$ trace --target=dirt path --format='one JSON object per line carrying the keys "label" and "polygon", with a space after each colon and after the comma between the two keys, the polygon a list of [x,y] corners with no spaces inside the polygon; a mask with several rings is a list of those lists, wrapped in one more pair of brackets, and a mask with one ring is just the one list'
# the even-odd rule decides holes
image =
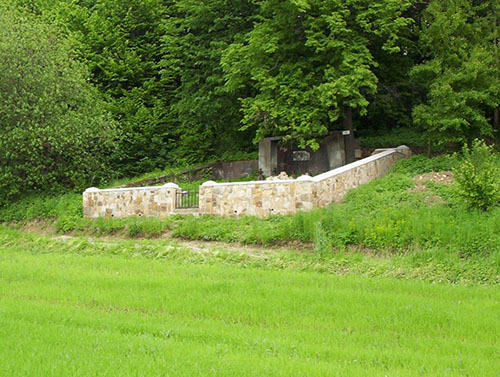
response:
{"label": "dirt path", "polygon": [[217,251],[217,250],[238,253],[244,253],[256,257],[261,257],[278,252],[288,251],[289,252],[310,252],[313,248],[313,244],[305,244],[300,242],[283,245],[252,245],[237,243],[229,243],[217,241],[187,240],[173,237],[167,232],[156,238],[132,238],[120,233],[109,236],[102,236],[74,234],[66,234],[62,235],[57,232],[53,224],[43,221],[33,221],[22,225],[19,230],[25,233],[33,233],[49,237],[50,239],[64,242],[77,239],[85,239],[91,243],[114,245],[124,241],[136,242],[139,245],[156,241],[168,243],[170,246],[185,248],[196,253],[205,253]]}
{"label": "dirt path", "polygon": [[283,252],[303,253],[312,251],[313,245],[306,244],[274,245],[250,245],[238,243],[228,243],[217,241],[185,240],[171,237],[165,234],[157,238],[134,238],[124,237],[120,235],[106,236],[99,236],[77,235],[67,234],[63,235],[59,234],[51,227],[29,224],[20,229],[22,232],[39,234],[47,237],[54,241],[69,242],[76,240],[85,240],[93,244],[99,244],[109,246],[115,246],[122,242],[133,242],[137,248],[156,242],[165,245],[166,248],[182,248],[198,254],[212,254],[220,251],[237,254],[245,254],[252,257],[260,258],[264,258],[270,255]]}

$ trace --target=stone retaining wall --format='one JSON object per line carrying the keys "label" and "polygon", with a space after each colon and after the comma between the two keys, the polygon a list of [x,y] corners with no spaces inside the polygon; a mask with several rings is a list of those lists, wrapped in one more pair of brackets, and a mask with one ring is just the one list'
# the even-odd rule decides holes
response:
{"label": "stone retaining wall", "polygon": [[[333,202],[340,202],[348,190],[385,175],[396,161],[409,156],[411,152],[408,147],[403,146],[393,149],[376,150],[372,156],[313,177],[303,176],[293,180],[261,181],[227,183],[205,182],[199,189],[199,215],[236,216],[251,216],[264,217],[275,214],[293,214],[300,210],[308,210],[326,206]],[[170,183],[163,186],[100,190],[96,188],[87,189],[83,194],[84,218],[111,217],[120,218],[134,216],[156,217],[163,218],[175,213],[176,194],[181,190],[176,184]]]}
{"label": "stone retaining wall", "polygon": [[267,181],[260,181],[236,183],[223,183],[207,182],[200,187],[199,196],[200,204],[199,213],[222,216],[242,216],[246,215],[264,217],[275,214],[287,215],[295,213],[300,210],[307,210],[326,206],[333,202],[338,202],[342,200],[348,190],[385,175],[397,160],[410,156],[410,151],[408,147],[402,146],[394,149],[378,150],[376,154],[372,156],[313,177],[302,176],[295,180]]}
{"label": "stone retaining wall", "polygon": [[107,217],[121,218],[137,216],[165,218],[175,212],[175,206],[176,196],[180,189],[176,184],[170,183],[163,186],[112,189],[100,190],[96,188],[89,188],[83,194],[83,213],[84,217],[92,218]]}

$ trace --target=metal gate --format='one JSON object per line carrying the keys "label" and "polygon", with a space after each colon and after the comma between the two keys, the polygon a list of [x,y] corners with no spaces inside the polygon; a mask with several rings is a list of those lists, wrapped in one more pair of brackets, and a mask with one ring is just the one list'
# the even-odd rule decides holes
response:
{"label": "metal gate", "polygon": [[199,206],[199,194],[198,190],[182,190],[182,191],[176,193],[176,201],[175,206],[177,209],[198,208]]}

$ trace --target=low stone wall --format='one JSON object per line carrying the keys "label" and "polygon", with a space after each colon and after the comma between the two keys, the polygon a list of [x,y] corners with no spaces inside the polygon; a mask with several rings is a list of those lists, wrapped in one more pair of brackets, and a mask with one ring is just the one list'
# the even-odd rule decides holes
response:
{"label": "low stone wall", "polygon": [[241,216],[246,215],[264,217],[275,214],[280,214],[284,215],[296,213],[297,211],[323,207],[342,200],[348,190],[375,179],[386,174],[395,162],[410,155],[409,147],[402,146],[394,149],[380,150],[377,154],[361,160],[313,177],[303,176],[295,180],[242,182],[243,183],[223,183],[207,182],[200,187],[199,196],[200,204],[199,213],[222,216]]}
{"label": "low stone wall", "polygon": [[[347,191],[386,174],[396,161],[409,156],[411,152],[408,147],[402,146],[397,148],[377,150],[372,156],[313,177],[303,176],[293,180],[260,181],[229,183],[206,182],[199,188],[199,214],[204,215],[233,216],[251,216],[264,217],[276,214],[289,215],[299,211],[323,207],[343,199]],[[92,218],[105,217],[123,218],[133,216],[157,217],[164,218],[181,210],[176,209],[176,195],[182,190],[175,184],[169,183],[163,186],[127,188],[100,190],[96,188],[87,189],[83,194],[83,205],[84,217]]]}
{"label": "low stone wall", "polygon": [[245,215],[263,217],[275,214],[293,214],[299,209],[310,209],[314,208],[314,194],[312,185],[308,182],[294,180],[278,181],[259,181],[225,184],[218,184],[214,182],[209,182],[200,187],[199,194],[199,210],[200,214],[206,214],[222,216],[241,216]]}
{"label": "low stone wall", "polygon": [[106,218],[121,218],[137,216],[165,218],[174,213],[175,213],[175,206],[176,196],[180,189],[177,185],[170,183],[163,186],[112,189],[100,190],[96,188],[89,188],[83,194],[83,213],[84,217],[93,218],[105,217]]}

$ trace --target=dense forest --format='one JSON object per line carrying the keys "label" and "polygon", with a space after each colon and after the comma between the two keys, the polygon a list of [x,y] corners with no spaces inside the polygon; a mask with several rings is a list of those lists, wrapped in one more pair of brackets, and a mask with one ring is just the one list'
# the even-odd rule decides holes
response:
{"label": "dense forest", "polygon": [[284,135],[303,146],[317,147],[317,137],[339,128],[372,135],[402,128],[419,132],[432,145],[462,145],[476,138],[498,139],[500,94],[500,52],[498,47],[500,7],[498,0],[52,0],[0,0],[0,205],[28,192],[69,188],[81,189],[118,176],[129,176],[166,166],[190,164],[217,158],[245,156],[263,136]]}

